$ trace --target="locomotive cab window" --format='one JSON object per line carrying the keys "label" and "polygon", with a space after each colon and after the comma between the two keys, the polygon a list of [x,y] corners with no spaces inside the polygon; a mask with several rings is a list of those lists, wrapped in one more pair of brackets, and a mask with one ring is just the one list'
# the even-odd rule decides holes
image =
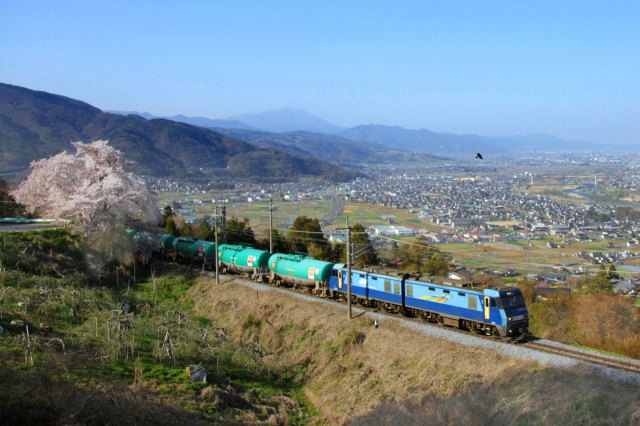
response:
{"label": "locomotive cab window", "polygon": [[526,306],[525,301],[522,295],[514,295],[512,296],[505,296],[498,300],[498,304],[500,308],[507,309],[512,309],[524,307]]}
{"label": "locomotive cab window", "polygon": [[491,307],[495,307],[493,308],[497,307],[496,300],[492,298],[490,299],[491,303]]}

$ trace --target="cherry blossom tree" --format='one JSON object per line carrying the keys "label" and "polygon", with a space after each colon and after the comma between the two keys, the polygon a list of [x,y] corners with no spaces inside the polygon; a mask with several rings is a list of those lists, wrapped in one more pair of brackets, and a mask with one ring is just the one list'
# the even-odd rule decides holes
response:
{"label": "cherry blossom tree", "polygon": [[103,232],[123,227],[139,229],[157,225],[160,219],[160,213],[157,207],[156,194],[147,187],[142,180],[127,170],[132,163],[128,162],[121,152],[110,146],[106,140],[99,140],[90,143],[74,142],[75,155],[63,152],[47,159],[31,162],[31,174],[11,193],[17,201],[25,206],[28,212],[49,218],[71,218],[80,228],[86,237],[90,237],[97,232]]}

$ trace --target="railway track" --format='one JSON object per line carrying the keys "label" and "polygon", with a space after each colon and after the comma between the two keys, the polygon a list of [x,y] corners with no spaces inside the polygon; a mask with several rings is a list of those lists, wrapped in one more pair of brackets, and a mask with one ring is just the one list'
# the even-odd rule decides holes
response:
{"label": "railway track", "polygon": [[[597,366],[610,368],[636,374],[640,376],[640,361],[629,358],[617,358],[613,356],[607,356],[596,352],[590,349],[585,349],[573,348],[560,343],[556,344],[545,343],[537,340],[533,336],[526,334],[524,340],[506,340],[500,339],[495,336],[481,334],[451,327],[437,323],[426,322],[420,318],[387,311],[368,308],[358,304],[353,304],[359,309],[398,318],[414,321],[432,326],[449,330],[453,332],[494,341],[498,340],[504,343],[517,345],[529,349],[573,359]],[[346,300],[341,299],[337,299],[337,302],[346,304]]]}
{"label": "railway track", "polygon": [[[386,316],[392,318],[400,318],[422,324],[426,324],[433,327],[445,329],[452,332],[487,340],[498,341],[507,344],[513,344],[525,348],[572,359],[593,365],[619,370],[635,374],[640,376],[640,361],[629,358],[617,358],[600,354],[592,350],[588,349],[571,348],[562,344],[551,344],[536,340],[531,340],[536,338],[527,334],[523,340],[504,340],[492,335],[485,335],[452,327],[437,323],[426,322],[421,318],[384,310],[371,308],[355,303],[352,305],[359,310],[370,312]],[[304,289],[300,289],[281,287],[277,287],[293,293],[304,294],[311,297],[328,300],[311,294]],[[330,300],[338,304],[345,305],[347,304],[344,298]]]}
{"label": "railway track", "polygon": [[[573,348],[560,344],[552,344],[541,341],[531,340],[536,338],[528,335],[523,341],[511,341],[501,340],[505,344],[513,344],[528,349],[572,359],[589,364],[627,372],[640,376],[640,361],[628,358],[616,358],[612,356],[608,356],[586,349]],[[423,324],[427,324],[433,327],[445,329],[453,332],[488,340],[496,341],[500,340],[494,336],[488,336],[451,327],[435,323],[426,322],[420,318],[405,315],[401,313],[389,312],[385,310],[369,308],[356,303],[352,305],[359,310],[386,316],[390,318],[399,318]],[[249,282],[267,287],[276,288],[290,293],[299,294],[318,299],[329,301],[341,305],[346,305],[346,300],[342,299],[329,300],[325,298],[312,295],[306,289],[275,286],[264,283],[249,281]],[[243,277],[232,275],[229,275],[225,278],[239,279],[241,282],[247,280]],[[209,271],[208,276],[214,276]]]}
{"label": "railway track", "polygon": [[527,341],[522,346],[535,350],[547,353],[575,359],[584,362],[600,366],[624,371],[640,375],[640,361],[626,358],[617,358],[605,356],[588,350],[582,350],[565,346],[558,346],[537,341]]}

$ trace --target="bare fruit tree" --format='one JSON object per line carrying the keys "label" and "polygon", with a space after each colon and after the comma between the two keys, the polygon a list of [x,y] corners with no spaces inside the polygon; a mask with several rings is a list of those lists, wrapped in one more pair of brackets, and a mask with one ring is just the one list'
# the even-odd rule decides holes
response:
{"label": "bare fruit tree", "polygon": [[142,180],[127,170],[132,163],[126,160],[123,153],[110,146],[106,140],[100,140],[89,143],[75,142],[76,154],[70,154],[65,151],[52,157],[31,163],[31,174],[10,194],[30,212],[49,218],[71,218],[88,240],[124,228],[144,229],[156,226],[160,220],[160,212],[157,207],[156,194],[146,186]]}

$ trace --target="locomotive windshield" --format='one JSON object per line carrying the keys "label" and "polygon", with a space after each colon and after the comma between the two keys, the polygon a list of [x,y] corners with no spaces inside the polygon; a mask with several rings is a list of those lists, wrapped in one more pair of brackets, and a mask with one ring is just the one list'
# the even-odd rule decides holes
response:
{"label": "locomotive windshield", "polygon": [[500,306],[504,309],[512,309],[525,307],[525,301],[522,295],[514,295],[512,296],[504,296],[499,299]]}

